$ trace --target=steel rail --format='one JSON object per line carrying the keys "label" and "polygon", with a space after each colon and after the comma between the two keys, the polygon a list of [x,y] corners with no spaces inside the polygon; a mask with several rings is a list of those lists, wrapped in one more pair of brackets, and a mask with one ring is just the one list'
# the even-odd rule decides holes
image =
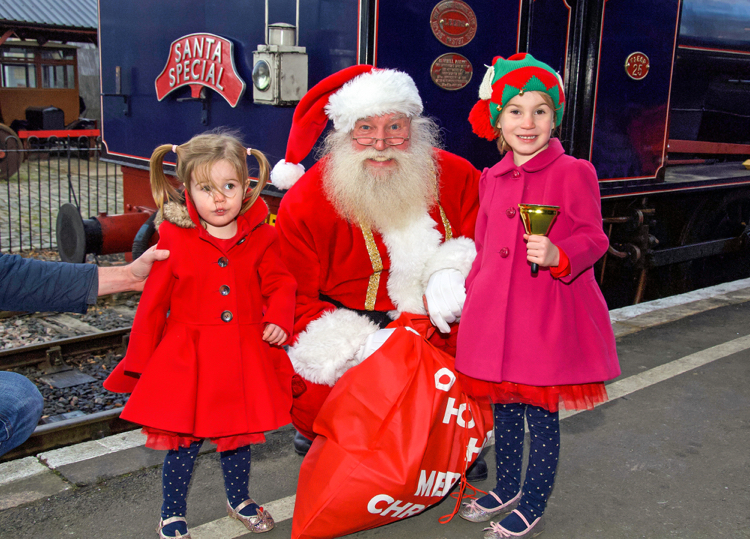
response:
{"label": "steel rail", "polygon": [[30,456],[38,455],[39,453],[79,443],[98,439],[123,432],[138,429],[138,425],[131,423],[120,418],[121,407],[82,416],[37,426],[30,438],[18,447],[0,457],[0,462],[8,461]]}
{"label": "steel rail", "polygon": [[63,361],[65,357],[79,354],[90,353],[108,349],[117,348],[125,349],[127,345],[127,338],[132,328],[123,328],[94,334],[50,341],[49,342],[0,350],[0,370],[41,364],[45,364],[49,367]]}

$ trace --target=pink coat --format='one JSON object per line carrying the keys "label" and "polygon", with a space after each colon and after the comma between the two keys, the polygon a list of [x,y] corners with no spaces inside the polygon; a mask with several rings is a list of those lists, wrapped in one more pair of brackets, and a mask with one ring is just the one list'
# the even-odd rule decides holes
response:
{"label": "pink coat", "polygon": [[[476,227],[477,256],[466,281],[467,297],[459,328],[456,369],[475,378],[496,382],[507,381],[537,386],[590,383],[612,379],[620,374],[615,342],[606,304],[596,282],[592,265],[606,252],[609,238],[603,233],[598,182],[593,164],[565,155],[559,140],[551,139],[548,148],[521,166],[516,168],[511,151],[495,166],[483,171],[479,185],[480,206]],[[547,237],[565,252],[570,260],[572,274],[561,279],[554,279],[547,268],[540,268],[536,276],[531,275],[523,238],[524,230],[518,209],[518,203],[558,205],[561,210]]]}

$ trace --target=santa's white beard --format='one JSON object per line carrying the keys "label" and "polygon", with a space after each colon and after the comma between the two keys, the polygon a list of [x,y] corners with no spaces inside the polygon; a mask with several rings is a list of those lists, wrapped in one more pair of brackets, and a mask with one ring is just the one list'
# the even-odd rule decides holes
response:
{"label": "santa's white beard", "polygon": [[[328,198],[342,217],[352,222],[368,225],[380,231],[403,228],[425,214],[434,205],[435,184],[437,171],[432,140],[421,140],[413,136],[408,150],[401,150],[391,146],[380,152],[373,147],[355,151],[348,133],[332,132],[326,142],[329,157],[324,174],[324,189]],[[370,158],[392,159],[388,170],[376,170],[365,163]]]}

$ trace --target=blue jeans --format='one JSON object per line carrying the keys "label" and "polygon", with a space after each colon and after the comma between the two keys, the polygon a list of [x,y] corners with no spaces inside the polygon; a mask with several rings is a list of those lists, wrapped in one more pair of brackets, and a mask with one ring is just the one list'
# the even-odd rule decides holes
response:
{"label": "blue jeans", "polygon": [[23,443],[33,432],[42,414],[43,408],[43,397],[33,383],[24,376],[13,372],[0,371],[0,456]]}

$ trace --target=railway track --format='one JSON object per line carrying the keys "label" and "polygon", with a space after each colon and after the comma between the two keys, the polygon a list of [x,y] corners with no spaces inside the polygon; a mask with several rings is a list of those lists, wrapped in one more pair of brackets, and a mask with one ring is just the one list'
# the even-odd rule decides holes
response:
{"label": "railway track", "polygon": [[13,368],[39,365],[42,370],[49,372],[53,369],[64,365],[67,357],[74,355],[98,352],[104,350],[119,349],[122,353],[127,347],[127,341],[131,328],[122,328],[88,335],[55,340],[43,343],[0,350],[0,370],[7,370]]}
{"label": "railway track", "polygon": [[[74,337],[54,340],[43,343],[0,350],[0,370],[5,370],[35,366],[42,375],[53,375],[71,371],[75,372],[75,365],[71,364],[71,359],[81,356],[101,354],[102,352],[113,353],[118,356],[124,354],[131,327]],[[112,409],[95,412],[39,425],[31,436],[24,444],[0,457],[0,461],[7,461],[34,455],[42,452],[139,428],[134,424],[120,419],[121,406]]]}

